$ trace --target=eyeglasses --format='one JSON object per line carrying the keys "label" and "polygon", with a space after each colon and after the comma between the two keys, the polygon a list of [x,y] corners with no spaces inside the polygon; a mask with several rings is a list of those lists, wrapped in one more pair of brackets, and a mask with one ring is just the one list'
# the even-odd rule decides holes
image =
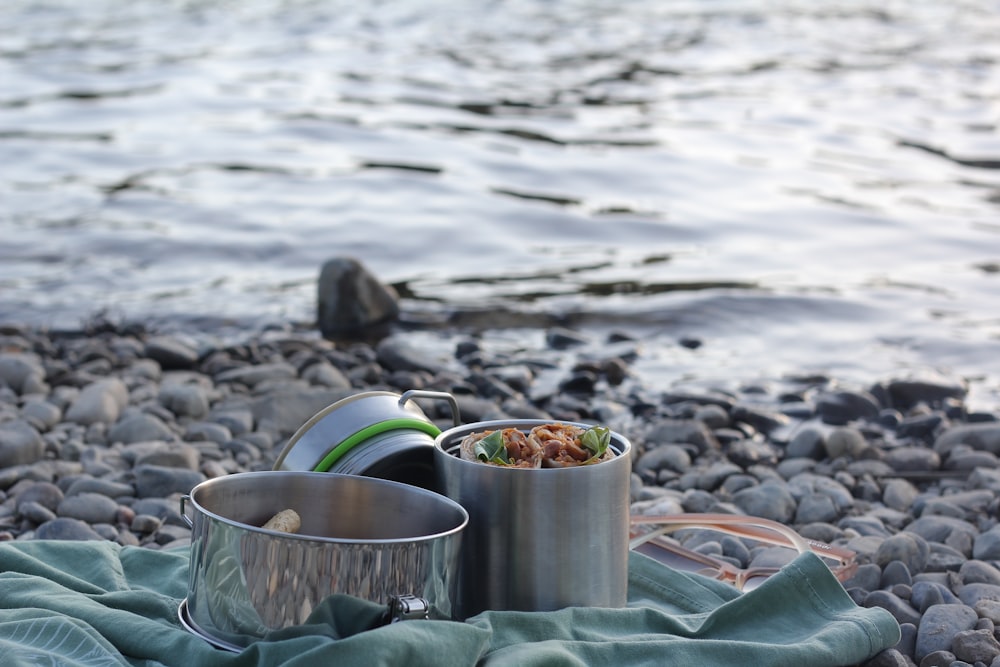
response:
{"label": "eyeglasses", "polygon": [[[651,557],[672,568],[699,574],[730,583],[740,590],[750,590],[781,570],[782,565],[803,553],[811,551],[821,557],[839,581],[843,582],[856,571],[855,553],[847,549],[804,538],[792,529],[777,522],[756,517],[720,514],[634,515],[630,519],[630,548]],[[756,543],[755,548],[765,544],[776,548],[765,554],[760,554],[752,561],[769,560],[769,564],[738,566],[730,559],[693,550],[666,534],[683,530],[708,530],[729,535]]]}

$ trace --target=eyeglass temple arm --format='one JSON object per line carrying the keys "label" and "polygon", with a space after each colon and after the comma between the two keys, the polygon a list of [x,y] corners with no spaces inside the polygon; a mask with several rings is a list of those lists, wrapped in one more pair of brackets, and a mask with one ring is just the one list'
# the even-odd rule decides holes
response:
{"label": "eyeglass temple arm", "polygon": [[811,551],[820,555],[836,558],[844,562],[851,562],[856,555],[852,551],[812,540],[807,540],[790,528],[780,523],[765,519],[740,515],[714,514],[668,515],[642,515],[632,514],[630,520],[631,526],[648,525],[658,526],[655,530],[634,537],[630,543],[630,548],[634,548],[658,536],[687,527],[702,526],[737,536],[777,545],[792,546],[800,553]]}

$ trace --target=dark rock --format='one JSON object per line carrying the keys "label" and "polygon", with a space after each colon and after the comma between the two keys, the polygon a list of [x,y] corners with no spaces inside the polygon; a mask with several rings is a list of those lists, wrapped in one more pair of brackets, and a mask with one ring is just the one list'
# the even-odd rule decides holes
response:
{"label": "dark rock", "polygon": [[317,285],[317,323],[320,331],[325,338],[332,339],[355,337],[383,327],[397,320],[400,313],[397,293],[393,288],[380,282],[357,259],[341,257],[329,260],[322,266]]}
{"label": "dark rock", "polygon": [[78,519],[60,517],[39,526],[35,532],[35,538],[45,540],[75,540],[79,541],[90,540],[103,540],[104,538],[90,527],[87,523]]}

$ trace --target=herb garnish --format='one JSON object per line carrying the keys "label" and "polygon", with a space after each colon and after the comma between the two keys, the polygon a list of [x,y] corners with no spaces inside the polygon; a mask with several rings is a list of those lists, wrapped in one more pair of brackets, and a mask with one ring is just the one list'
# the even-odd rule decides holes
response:
{"label": "herb garnish", "polygon": [[597,426],[593,426],[580,435],[580,443],[593,455],[585,463],[593,462],[600,458],[606,452],[611,440],[611,432],[609,428]]}
{"label": "herb garnish", "polygon": [[503,440],[502,431],[498,430],[476,442],[474,446],[474,452],[478,459],[485,462],[507,465],[511,463],[505,446]]}

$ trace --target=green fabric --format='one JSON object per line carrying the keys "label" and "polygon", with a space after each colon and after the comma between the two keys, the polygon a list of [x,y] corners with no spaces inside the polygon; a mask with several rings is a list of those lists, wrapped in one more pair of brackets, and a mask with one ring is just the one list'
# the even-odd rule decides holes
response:
{"label": "green fabric", "polygon": [[548,613],[486,612],[466,621],[410,621],[372,628],[381,609],[374,604],[350,600],[318,609],[308,625],[277,632],[238,654],[217,649],[181,626],[176,612],[187,591],[188,551],[158,551],[103,542],[39,541],[0,543],[0,655],[5,666],[54,665],[89,667],[117,665],[196,667],[286,666],[461,665],[509,666],[674,665],[734,665],[842,667],[856,664],[899,641],[899,628],[892,616],[880,608],[858,608],[818,558],[806,553],[754,591],[742,595],[724,583],[671,570],[639,554],[630,554],[629,606],[623,609],[572,608]]}

